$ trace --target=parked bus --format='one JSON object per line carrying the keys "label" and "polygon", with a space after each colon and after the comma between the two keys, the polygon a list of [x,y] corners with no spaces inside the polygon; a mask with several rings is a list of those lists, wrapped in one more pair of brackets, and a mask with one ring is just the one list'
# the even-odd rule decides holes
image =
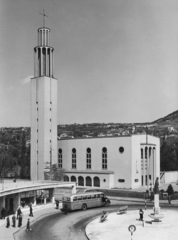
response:
{"label": "parked bus", "polygon": [[71,211],[80,209],[85,210],[88,208],[90,208],[102,206],[109,206],[110,202],[110,200],[106,197],[105,197],[103,192],[100,192],[96,191],[98,192],[78,193],[62,197],[62,202],[63,206],[61,210],[61,211],[65,211],[66,208],[68,210],[66,211]]}

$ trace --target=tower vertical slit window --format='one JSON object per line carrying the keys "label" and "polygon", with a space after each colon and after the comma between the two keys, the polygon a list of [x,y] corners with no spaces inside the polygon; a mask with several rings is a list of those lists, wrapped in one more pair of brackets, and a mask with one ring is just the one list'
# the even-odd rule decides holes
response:
{"label": "tower vertical slit window", "polygon": [[47,49],[43,48],[43,73],[44,77],[46,74],[45,69],[46,71],[46,50]]}
{"label": "tower vertical slit window", "polygon": [[61,170],[62,166],[62,149],[59,149],[58,152],[58,166]]}
{"label": "tower vertical slit window", "polygon": [[143,159],[143,149],[141,149],[141,159]]}
{"label": "tower vertical slit window", "polygon": [[91,169],[91,149],[89,148],[87,148],[86,153],[86,167],[87,169]]}
{"label": "tower vertical slit window", "polygon": [[145,147],[145,159],[147,159],[147,149],[149,148]]}
{"label": "tower vertical slit window", "polygon": [[76,150],[74,147],[72,150],[72,169],[76,169]]}
{"label": "tower vertical slit window", "polygon": [[104,147],[102,149],[102,169],[107,169],[107,149],[108,148]]}

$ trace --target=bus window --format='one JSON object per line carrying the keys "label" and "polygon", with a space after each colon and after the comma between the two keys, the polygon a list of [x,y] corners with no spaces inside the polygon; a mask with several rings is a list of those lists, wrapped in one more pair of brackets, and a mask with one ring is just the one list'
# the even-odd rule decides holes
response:
{"label": "bus window", "polygon": [[92,200],[94,198],[96,198],[96,195],[91,195]]}
{"label": "bus window", "polygon": [[105,196],[102,194],[99,196],[102,198]]}
{"label": "bus window", "polygon": [[63,197],[63,201],[67,201],[70,202],[70,198],[68,197]]}
{"label": "bus window", "polygon": [[82,196],[78,196],[78,200],[82,200]]}
{"label": "bus window", "polygon": [[91,195],[89,195],[88,194],[87,199],[91,199]]}
{"label": "bus window", "polygon": [[77,197],[75,197],[74,196],[73,201],[77,201]]}
{"label": "bus window", "polygon": [[96,197],[99,198],[100,198],[100,194],[97,194]]}
{"label": "bus window", "polygon": [[83,196],[83,200],[86,200],[87,198],[87,196]]}

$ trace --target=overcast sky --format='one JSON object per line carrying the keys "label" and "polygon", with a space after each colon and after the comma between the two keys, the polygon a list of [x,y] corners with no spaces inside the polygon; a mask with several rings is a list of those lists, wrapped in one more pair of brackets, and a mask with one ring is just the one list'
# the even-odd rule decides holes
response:
{"label": "overcast sky", "polygon": [[51,45],[54,49],[54,75],[58,80],[58,124],[83,123],[102,122],[100,123],[117,122],[115,123],[153,121],[178,109],[178,0],[172,0],[72,0],[0,0],[0,122],[0,127],[30,126],[30,78],[34,73],[34,54],[33,49],[37,44],[37,29],[43,25],[42,16],[38,13],[44,10],[49,17],[46,21],[46,26],[51,29]]}

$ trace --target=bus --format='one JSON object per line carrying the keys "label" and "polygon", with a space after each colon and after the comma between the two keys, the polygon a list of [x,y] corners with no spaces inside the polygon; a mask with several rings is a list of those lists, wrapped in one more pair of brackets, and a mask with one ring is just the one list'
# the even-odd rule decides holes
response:
{"label": "bus", "polygon": [[78,210],[80,209],[85,210],[88,208],[90,208],[102,206],[109,206],[110,202],[110,200],[106,197],[105,196],[103,192],[98,192],[98,191],[96,192],[92,192],[78,193],[62,197],[62,202],[63,206],[61,210],[61,211],[65,211],[66,208],[68,212],[69,211]]}

